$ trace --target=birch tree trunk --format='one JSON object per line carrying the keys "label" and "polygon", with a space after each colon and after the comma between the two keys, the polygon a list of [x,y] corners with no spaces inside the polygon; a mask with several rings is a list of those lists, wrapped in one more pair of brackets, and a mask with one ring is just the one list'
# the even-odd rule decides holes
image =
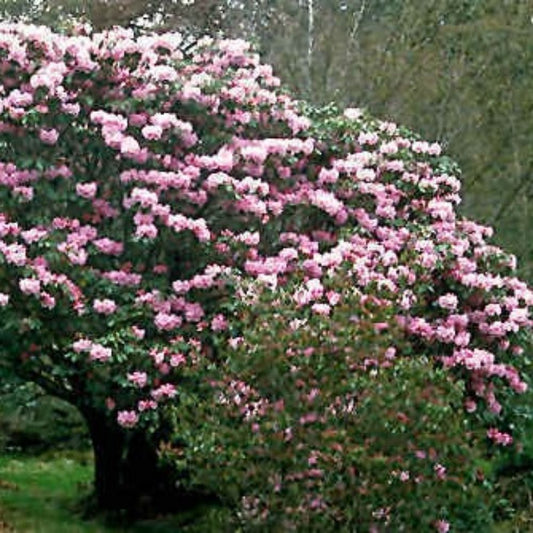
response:
{"label": "birch tree trunk", "polygon": [[307,63],[308,87],[308,92],[310,95],[313,94],[313,59],[314,37],[314,0],[308,0],[307,9],[308,7],[308,28],[307,51]]}

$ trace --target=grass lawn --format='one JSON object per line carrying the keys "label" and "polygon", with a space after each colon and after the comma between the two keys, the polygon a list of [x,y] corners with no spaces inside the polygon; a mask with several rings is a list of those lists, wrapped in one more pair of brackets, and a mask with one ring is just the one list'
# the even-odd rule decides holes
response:
{"label": "grass lawn", "polygon": [[92,476],[92,463],[89,455],[73,458],[67,455],[48,458],[21,457],[0,456],[0,511],[3,520],[17,531],[27,532],[94,533],[104,530],[102,526],[95,523],[83,522],[76,512],[79,507],[80,498],[88,492]]}
{"label": "grass lawn", "polygon": [[83,497],[89,495],[93,473],[92,459],[89,453],[74,452],[38,457],[16,456],[0,456],[0,531],[14,531],[19,533],[109,533],[132,532],[136,533],[217,532],[224,532],[222,509],[199,509],[172,517],[165,517],[122,526],[112,526],[99,519],[86,520],[82,518],[83,506]]}

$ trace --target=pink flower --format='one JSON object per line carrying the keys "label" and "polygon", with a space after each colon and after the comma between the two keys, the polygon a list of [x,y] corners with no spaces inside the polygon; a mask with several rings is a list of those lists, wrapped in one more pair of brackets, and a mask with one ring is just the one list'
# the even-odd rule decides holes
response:
{"label": "pink flower", "polygon": [[233,350],[237,349],[244,341],[243,337],[235,337],[228,340],[228,343]]}
{"label": "pink flower", "polygon": [[113,283],[120,286],[138,286],[141,282],[142,277],[138,274],[121,271],[110,271],[102,274],[103,278],[107,279]]}
{"label": "pink flower", "polygon": [[511,350],[513,355],[522,355],[524,352],[524,348],[520,346],[513,346]]}
{"label": "pink flower", "polygon": [[501,432],[496,428],[490,428],[487,432],[487,437],[493,441],[494,443],[499,444],[505,446],[509,446],[514,441],[511,435],[505,432]]}
{"label": "pink flower", "polygon": [[335,216],[343,210],[343,204],[334,194],[321,190],[309,192],[309,202],[313,205],[324,211],[331,216]]}
{"label": "pink flower", "polygon": [[159,127],[163,129],[168,129],[177,126],[179,122],[175,114],[169,113],[156,113],[150,118],[150,122],[154,125]]}
{"label": "pink flower", "polygon": [[399,477],[400,481],[405,482],[406,482],[410,479],[410,475],[408,471],[401,471],[398,477]]}
{"label": "pink flower", "polygon": [[31,244],[40,240],[47,236],[47,231],[43,229],[36,228],[32,228],[29,230],[21,232],[22,237],[27,244]]}
{"label": "pink flower", "polygon": [[93,342],[87,339],[78,339],[80,340],[74,342],[72,346],[75,352],[78,353],[90,350],[92,346]]}
{"label": "pink flower", "polygon": [[133,137],[127,136],[122,139],[120,143],[120,150],[123,155],[130,157],[136,156],[140,153],[141,149],[139,144]]}
{"label": "pink flower", "polygon": [[185,317],[188,322],[197,322],[202,319],[204,315],[204,311],[200,303],[187,303],[185,307]]}
{"label": "pink flower", "polygon": [[448,293],[438,298],[438,302],[439,306],[444,309],[449,310],[455,310],[457,307],[458,303],[458,299],[456,295],[451,293]]}
{"label": "pink flower", "polygon": [[177,354],[172,354],[170,357],[170,366],[173,367],[177,367],[181,365],[186,363],[186,359],[184,355],[181,353],[175,353]]}
{"label": "pink flower", "polygon": [[41,129],[39,132],[39,137],[42,142],[49,145],[55,145],[59,137],[59,135],[58,131],[52,128],[53,129]]}
{"label": "pink flower", "polygon": [[384,357],[389,360],[392,360],[396,358],[396,348],[392,346],[391,346],[387,348],[384,354]]}
{"label": "pink flower", "polygon": [[436,529],[438,533],[447,533],[450,529],[450,523],[444,520],[439,520],[434,523]]}
{"label": "pink flower", "polygon": [[91,199],[95,197],[97,190],[97,185],[94,181],[89,183],[80,183],[76,184],[76,193],[81,197],[87,199]]}
{"label": "pink flower", "polygon": [[129,115],[129,123],[133,126],[140,127],[144,126],[147,122],[147,118],[146,114],[139,113],[136,113]]}
{"label": "pink flower", "polygon": [[396,142],[395,141],[391,141],[386,143],[385,143],[380,146],[380,152],[383,154],[390,155],[394,154],[398,152],[398,146]]}
{"label": "pink flower", "polygon": [[135,426],[138,422],[138,414],[134,411],[120,411],[117,415],[117,420],[119,425],[126,428],[131,428]]}
{"label": "pink flower", "polygon": [[154,239],[158,236],[158,231],[157,227],[153,224],[142,224],[136,227],[135,238],[143,238]]}
{"label": "pink flower", "polygon": [[424,141],[416,141],[412,143],[411,148],[413,152],[418,153],[427,153],[429,149],[429,143],[428,143]]}
{"label": "pink flower", "polygon": [[489,316],[497,316],[501,315],[502,311],[501,306],[498,304],[488,304],[485,308],[485,313]]}
{"label": "pink flower", "polygon": [[93,344],[90,349],[89,355],[91,360],[104,362],[110,359],[112,354],[112,350],[103,346],[99,344]]}
{"label": "pink flower", "polygon": [[360,132],[358,139],[358,143],[361,145],[367,144],[372,145],[376,145],[379,140],[379,136],[375,133],[366,133],[362,132],[361,134]]}
{"label": "pink flower", "polygon": [[326,295],[328,302],[331,306],[335,306],[339,303],[341,299],[341,295],[338,293],[334,291],[328,291]]}
{"label": "pink flower", "polygon": [[162,136],[163,132],[163,128],[161,126],[155,125],[147,125],[143,127],[141,132],[144,138],[148,140],[159,140]]}
{"label": "pink flower", "polygon": [[54,297],[48,293],[46,292],[42,292],[41,295],[41,302],[42,306],[48,309],[52,309],[56,306],[56,301]]}
{"label": "pink flower", "polygon": [[4,293],[0,293],[0,307],[4,307],[8,305],[9,299],[9,295]]}
{"label": "pink flower", "polygon": [[99,251],[105,254],[119,256],[123,251],[124,247],[123,243],[106,238],[94,240],[93,243]]}
{"label": "pink flower", "polygon": [[466,347],[470,343],[471,335],[468,331],[461,331],[455,336],[454,343],[457,346],[462,347]]}
{"label": "pink flower", "polygon": [[163,82],[166,81],[171,82],[176,80],[178,76],[176,69],[170,66],[166,65],[156,65],[151,68],[149,72],[150,76],[159,82]]}
{"label": "pink flower", "polygon": [[33,187],[19,186],[13,189],[14,194],[16,194],[28,201],[32,200],[34,196],[34,191]]}
{"label": "pink flower", "polygon": [[176,387],[169,383],[162,385],[156,389],[151,392],[153,398],[158,401],[165,398],[173,398],[177,393]]}
{"label": "pink flower", "polygon": [[158,330],[170,330],[178,328],[182,323],[182,318],[177,315],[160,312],[155,316],[154,323]]}
{"label": "pink flower", "polygon": [[355,120],[359,119],[362,115],[363,113],[361,109],[357,108],[346,108],[344,112],[344,116],[350,120]]}
{"label": "pink flower", "polygon": [[303,263],[302,265],[306,274],[311,277],[317,278],[321,276],[322,274],[322,269],[318,263],[314,260],[308,259],[306,259]]}
{"label": "pink flower", "polygon": [[212,319],[211,324],[211,329],[216,332],[221,331],[227,329],[228,325],[226,318],[222,314],[218,314]]}
{"label": "pink flower", "polygon": [[310,279],[305,284],[306,290],[309,300],[315,300],[321,298],[324,292],[324,288],[320,280],[316,279]]}
{"label": "pink flower", "polygon": [[148,410],[152,410],[156,409],[158,405],[156,401],[152,400],[140,400],[138,403],[138,410],[141,412]]}
{"label": "pink flower", "polygon": [[116,405],[116,403],[114,399],[110,397],[109,397],[105,399],[106,408],[111,411],[115,409]]}
{"label": "pink flower", "polygon": [[470,399],[465,400],[464,407],[465,405],[465,410],[470,413],[475,412],[477,408],[477,404],[476,403],[473,399],[469,398]]}
{"label": "pink flower", "polygon": [[95,298],[93,305],[94,310],[98,313],[109,315],[115,312],[117,308],[116,303],[112,300],[108,299],[100,300]]}
{"label": "pink flower", "polygon": [[314,303],[311,308],[314,313],[319,315],[328,316],[329,316],[331,312],[331,308],[330,305],[322,303]]}
{"label": "pink flower", "polygon": [[75,103],[63,103],[61,106],[62,110],[66,113],[70,115],[76,116],[79,115],[81,108],[79,104]]}
{"label": "pink flower", "polygon": [[40,292],[41,282],[37,279],[28,278],[24,278],[19,281],[19,287],[21,291],[25,294],[32,294],[36,295]]}
{"label": "pink flower", "polygon": [[145,330],[136,326],[132,326],[132,332],[135,337],[141,340],[144,338],[145,334]]}
{"label": "pink flower", "polygon": [[443,480],[446,478],[446,469],[442,464],[438,463],[434,465],[434,470],[436,475],[438,479]]}
{"label": "pink flower", "polygon": [[[156,206],[158,202],[158,196],[156,193],[144,188],[139,188],[137,187],[132,190],[131,195],[131,199],[133,203],[140,203],[142,207],[149,207]],[[139,219],[141,224],[144,223],[148,223],[152,221],[154,217],[149,217],[151,218],[146,220],[146,221]]]}
{"label": "pink flower", "polygon": [[441,146],[437,143],[433,143],[429,146],[428,153],[435,156],[441,155],[440,154],[442,150]]}
{"label": "pink flower", "polygon": [[145,386],[147,382],[147,374],[144,372],[135,371],[137,372],[129,373],[128,376],[128,380],[137,386],[141,388]]}
{"label": "pink flower", "polygon": [[524,325],[528,323],[529,319],[529,313],[527,308],[516,308],[511,311],[509,316],[509,320],[514,322],[520,325]]}

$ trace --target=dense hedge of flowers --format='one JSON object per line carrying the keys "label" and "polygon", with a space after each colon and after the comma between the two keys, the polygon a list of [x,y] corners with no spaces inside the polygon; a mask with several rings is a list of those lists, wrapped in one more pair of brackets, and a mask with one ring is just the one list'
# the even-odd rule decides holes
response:
{"label": "dense hedge of flowers", "polygon": [[[177,33],[137,37],[124,28],[93,35],[58,35],[42,27],[4,24],[0,26],[0,69],[2,76],[0,104],[0,333],[4,363],[78,404],[107,405],[109,412],[124,428],[156,420],[161,404],[179,405],[181,388],[207,360],[216,365],[228,345],[244,342],[238,307],[262,287],[286,291],[302,320],[313,316],[332,317],[348,296],[335,282],[337,275],[349,276],[350,295],[387,310],[388,320],[377,328],[395,327],[388,350],[396,358],[426,355],[464,381],[464,409],[499,414],[504,395],[526,390],[521,355],[529,327],[533,292],[513,275],[515,259],[488,243],[492,230],[457,216],[460,185],[456,169],[436,143],[428,143],[392,123],[375,120],[356,109],[308,111],[278,89],[279,81],[244,41],[201,41],[186,55]],[[512,444],[513,436],[489,417],[485,436],[503,446]]]}

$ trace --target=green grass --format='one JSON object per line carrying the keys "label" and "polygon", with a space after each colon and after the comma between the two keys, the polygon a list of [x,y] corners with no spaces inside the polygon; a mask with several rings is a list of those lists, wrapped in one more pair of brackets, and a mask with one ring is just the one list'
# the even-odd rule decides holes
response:
{"label": "green grass", "polygon": [[64,453],[39,457],[15,456],[0,456],[0,532],[3,520],[17,533],[157,533],[201,532],[205,533],[226,531],[224,509],[210,508],[196,509],[179,515],[159,518],[121,526],[111,526],[102,519],[83,519],[83,499],[89,495],[93,476],[92,458],[89,453]]}
{"label": "green grass", "polygon": [[104,531],[103,526],[93,522],[83,522],[76,512],[82,496],[88,493],[93,473],[92,463],[89,456],[73,458],[66,455],[50,458],[18,457],[0,456],[0,511],[2,518],[18,532],[94,533]]}

